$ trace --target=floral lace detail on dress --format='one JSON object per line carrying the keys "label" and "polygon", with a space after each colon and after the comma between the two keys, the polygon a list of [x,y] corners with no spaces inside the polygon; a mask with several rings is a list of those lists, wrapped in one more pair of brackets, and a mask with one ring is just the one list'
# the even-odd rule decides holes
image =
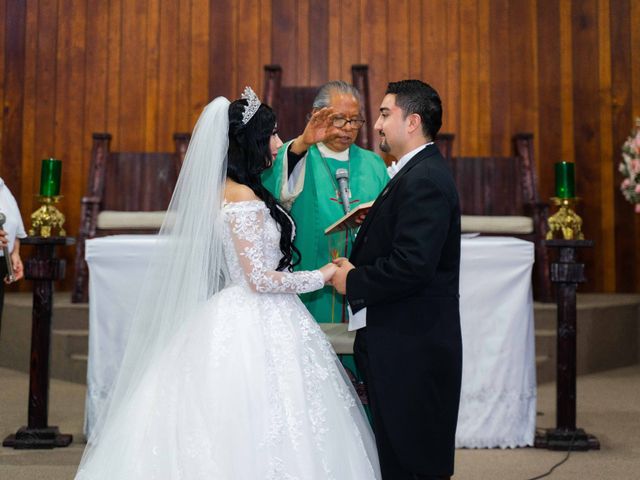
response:
{"label": "floral lace detail on dress", "polygon": [[225,247],[225,253],[231,272],[238,271],[244,272],[244,282],[232,273],[234,283],[248,283],[249,287],[260,293],[305,293],[317,290],[325,286],[320,270],[293,272],[275,271],[282,255],[279,249],[279,240],[280,234],[275,221],[270,215],[268,208],[262,201],[247,201],[245,202],[225,203],[224,212],[226,216],[228,232],[224,239]]}

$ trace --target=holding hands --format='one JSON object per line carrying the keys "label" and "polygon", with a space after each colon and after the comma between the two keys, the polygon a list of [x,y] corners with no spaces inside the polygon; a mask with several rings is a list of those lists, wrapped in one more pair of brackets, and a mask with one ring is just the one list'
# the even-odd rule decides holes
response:
{"label": "holding hands", "polygon": [[339,293],[345,295],[346,293],[346,284],[347,274],[356,267],[347,259],[343,257],[339,257],[332,261],[338,267],[332,278],[330,282]]}
{"label": "holding hands", "polygon": [[328,263],[319,269],[323,276],[323,281],[324,279],[325,284],[331,284],[331,280],[338,268],[335,264],[331,263]]}

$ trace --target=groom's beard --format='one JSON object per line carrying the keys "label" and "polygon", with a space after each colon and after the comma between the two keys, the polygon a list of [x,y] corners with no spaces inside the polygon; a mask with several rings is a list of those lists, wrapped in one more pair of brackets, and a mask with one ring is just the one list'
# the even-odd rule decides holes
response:
{"label": "groom's beard", "polygon": [[388,143],[387,143],[385,138],[382,138],[380,143],[379,146],[380,150],[385,153],[390,153],[391,148]]}

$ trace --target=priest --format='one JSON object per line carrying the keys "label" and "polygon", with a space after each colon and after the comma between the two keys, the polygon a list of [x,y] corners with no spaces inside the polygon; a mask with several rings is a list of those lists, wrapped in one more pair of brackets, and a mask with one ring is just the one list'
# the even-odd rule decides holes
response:
{"label": "priest", "polygon": [[[360,129],[364,124],[360,94],[354,86],[342,81],[331,81],[321,87],[314,101],[310,118],[303,133],[281,147],[273,166],[263,174],[263,183],[290,212],[296,223],[297,229],[295,245],[301,253],[301,261],[296,268],[302,270],[316,269],[334,258],[348,255],[356,232],[351,230],[325,235],[323,230],[345,214],[335,173],[339,168],[347,171],[349,182],[348,201],[351,209],[375,199],[389,179],[384,161],[376,153],[363,149],[354,144]],[[344,297],[328,286],[321,290],[302,295],[301,299],[318,322],[328,322],[337,323],[347,321]]]}

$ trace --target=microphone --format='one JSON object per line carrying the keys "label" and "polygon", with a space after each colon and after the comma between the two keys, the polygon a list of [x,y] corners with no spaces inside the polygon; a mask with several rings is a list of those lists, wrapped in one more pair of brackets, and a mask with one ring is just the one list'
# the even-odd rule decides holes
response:
{"label": "microphone", "polygon": [[[7,246],[3,246],[2,248],[7,268],[8,273],[6,277],[9,282],[15,281],[15,277],[13,274],[13,269],[10,258],[8,248]],[[4,225],[6,221],[6,216],[0,211],[0,229],[4,229]]]}
{"label": "microphone", "polygon": [[349,174],[348,170],[343,168],[338,168],[335,173],[339,188],[339,193],[345,214],[349,212],[351,208],[349,198]]}

